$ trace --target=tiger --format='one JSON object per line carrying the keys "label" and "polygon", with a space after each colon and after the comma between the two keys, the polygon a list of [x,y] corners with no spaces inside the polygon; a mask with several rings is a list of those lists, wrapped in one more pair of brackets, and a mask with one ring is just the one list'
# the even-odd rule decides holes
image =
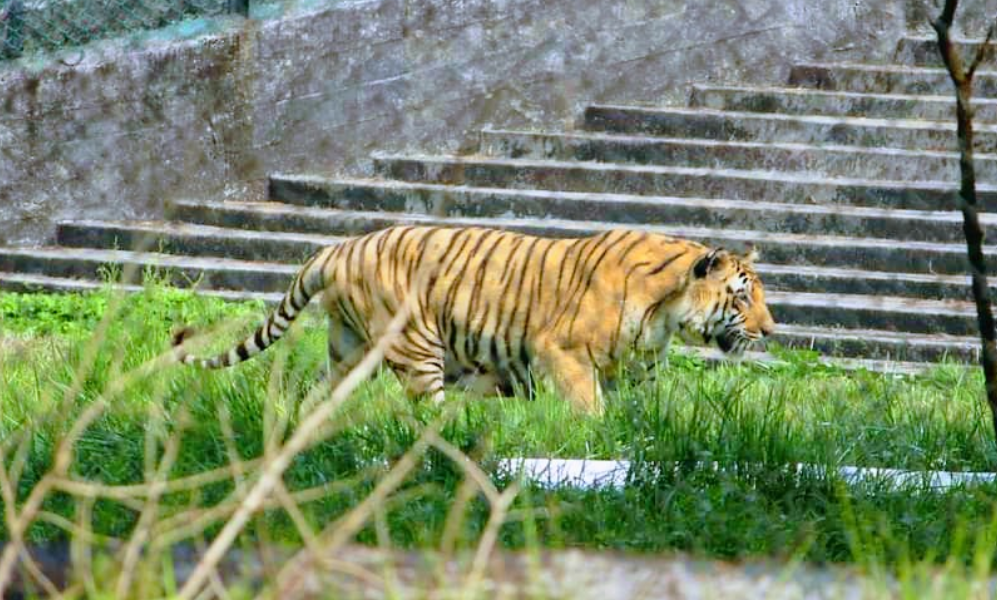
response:
{"label": "tiger", "polygon": [[772,334],[775,324],[765,300],[765,290],[754,267],[757,251],[738,253],[644,230],[615,229],[583,238],[550,238],[491,228],[406,225],[393,227],[338,241],[315,252],[298,271],[282,300],[251,336],[212,358],[198,357],[184,350],[184,342],[194,331],[186,327],[174,335],[173,346],[178,362],[210,369],[233,366],[261,353],[282,337],[312,298],[321,292],[321,304],[328,317],[329,378],[334,382],[345,376],[376,343],[409,296],[411,311],[396,338],[387,345],[382,360],[397,374],[410,398],[444,399],[444,385],[456,384],[475,393],[508,395],[517,390],[532,390],[536,376],[552,382],[555,391],[583,412],[600,413],[603,408],[603,383],[615,378],[622,357],[631,351],[665,356],[673,336],[716,344],[726,353],[737,357],[751,344]]}

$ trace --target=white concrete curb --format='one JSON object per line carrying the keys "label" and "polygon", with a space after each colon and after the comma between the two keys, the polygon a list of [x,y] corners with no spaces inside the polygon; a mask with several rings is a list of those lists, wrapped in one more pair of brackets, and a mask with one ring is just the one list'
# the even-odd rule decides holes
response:
{"label": "white concrete curb", "polygon": [[[514,475],[519,474],[545,488],[572,487],[587,489],[612,488],[624,488],[630,467],[630,461],[620,460],[510,458],[500,461],[499,472]],[[866,468],[851,466],[838,467],[839,476],[848,484],[858,484],[863,482],[888,484],[893,487],[903,487],[928,488],[942,490],[954,487],[975,485],[994,482],[997,477],[997,473],[981,472],[911,471],[887,468]],[[813,465],[796,464],[797,473],[807,468],[821,469]],[[714,463],[711,468],[718,469],[718,465]]]}

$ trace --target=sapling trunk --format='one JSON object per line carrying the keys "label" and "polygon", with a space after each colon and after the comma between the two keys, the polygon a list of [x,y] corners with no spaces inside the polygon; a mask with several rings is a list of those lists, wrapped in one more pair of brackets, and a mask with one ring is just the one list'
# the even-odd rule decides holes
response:
{"label": "sapling trunk", "polygon": [[932,24],[937,34],[939,52],[953,82],[956,94],[957,137],[960,154],[960,166],[961,180],[959,194],[959,205],[964,218],[963,225],[972,284],[972,291],[975,304],[982,345],[980,359],[985,378],[986,398],[992,414],[994,433],[997,441],[997,339],[988,285],[985,260],[982,248],[984,234],[978,218],[975,171],[973,161],[973,110],[971,105],[973,76],[983,57],[994,32],[993,24],[989,29],[986,37],[968,68],[964,67],[962,59],[951,40],[951,29],[959,0],[946,0],[943,11]]}

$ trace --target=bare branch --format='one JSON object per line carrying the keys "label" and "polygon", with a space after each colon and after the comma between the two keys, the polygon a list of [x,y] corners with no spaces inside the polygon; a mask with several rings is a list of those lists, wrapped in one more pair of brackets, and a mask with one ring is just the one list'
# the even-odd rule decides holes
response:
{"label": "bare branch", "polygon": [[958,0],[946,0],[943,12],[932,24],[937,34],[939,51],[946,67],[957,88],[963,85],[965,78],[965,72],[963,68],[962,61],[951,40],[950,33]]}
{"label": "bare branch", "polygon": [[953,22],[958,3],[958,0],[945,0],[943,10],[938,19],[939,22],[943,22],[946,26],[950,27]]}
{"label": "bare branch", "polygon": [[997,22],[993,22],[989,27],[986,34],[984,42],[978,46],[977,51],[967,73],[967,79],[972,80],[977,68],[983,60],[987,49],[994,35],[995,26],[997,26]]}
{"label": "bare branch", "polygon": [[[206,508],[196,508],[175,514],[157,524],[153,537],[153,547],[158,549],[167,547],[181,540],[193,537],[201,533],[209,526],[235,513],[244,500],[245,489],[235,491],[231,500]],[[310,502],[323,498],[342,490],[351,489],[358,482],[355,477],[300,490],[290,492],[292,499],[299,504]],[[267,509],[279,506],[279,502],[273,498],[268,498],[261,508]]]}
{"label": "bare branch", "polygon": [[216,538],[180,591],[179,599],[191,600],[205,584],[208,577],[253,514],[258,511],[296,455],[319,440],[314,436],[358,385],[368,378],[382,361],[384,354],[397,337],[410,318],[413,299],[407,299],[375,346],[347,376],[339,383],[329,399],[317,406],[305,419],[287,443],[268,462],[253,488]]}
{"label": "bare branch", "polygon": [[[321,537],[322,541],[321,550],[328,555],[332,555],[357,533],[371,517],[378,506],[382,505],[389,495],[401,485],[418,463],[425,451],[429,446],[429,439],[442,423],[438,421],[428,427],[413,445],[378,483],[373,490],[363,501],[344,516],[326,528]],[[321,557],[313,555],[309,549],[300,552],[286,563],[277,578],[278,597],[292,597],[302,574],[316,561],[321,561]]]}
{"label": "bare branch", "polygon": [[440,548],[444,556],[450,556],[454,551],[467,508],[470,502],[479,492],[479,486],[469,477],[465,476],[457,490],[457,494],[450,508],[441,539]]}
{"label": "bare branch", "polygon": [[491,506],[500,500],[500,494],[487,474],[468,456],[436,433],[430,432],[430,443],[454,462],[465,474],[471,480],[475,483],[487,499]]}
{"label": "bare branch", "polygon": [[[135,508],[136,511],[141,510],[141,504],[132,503],[133,499],[146,497],[151,493],[153,486],[149,484],[123,485],[116,486],[90,482],[67,478],[53,478],[53,485],[56,489],[76,496],[112,499]],[[243,474],[256,469],[263,463],[261,458],[243,461],[240,467],[228,465],[193,475],[172,480],[164,484],[163,493],[168,494],[194,490],[218,482],[237,478],[241,467]]]}
{"label": "bare branch", "polygon": [[189,420],[184,410],[178,419],[178,424],[176,429],[167,441],[165,451],[158,468],[151,476],[152,491],[148,497],[138,522],[134,529],[129,543],[125,549],[120,576],[116,588],[116,598],[128,598],[142,547],[146,544],[150,532],[158,514],[160,501],[169,471],[173,468],[180,449],[182,434]]}
{"label": "bare branch", "polygon": [[481,594],[480,587],[488,561],[496,544],[500,527],[505,523],[508,512],[519,492],[519,483],[514,483],[505,489],[491,506],[491,511],[488,522],[480,541],[473,560],[471,569],[465,581],[464,590],[467,597],[475,597]]}

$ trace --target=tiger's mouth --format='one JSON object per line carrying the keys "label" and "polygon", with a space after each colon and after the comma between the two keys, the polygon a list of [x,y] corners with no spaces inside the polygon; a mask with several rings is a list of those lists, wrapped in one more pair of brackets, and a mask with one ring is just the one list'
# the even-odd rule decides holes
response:
{"label": "tiger's mouth", "polygon": [[724,353],[729,353],[735,348],[736,344],[732,335],[728,332],[723,332],[716,336],[717,345]]}
{"label": "tiger's mouth", "polygon": [[739,356],[751,345],[756,341],[752,338],[739,331],[732,330],[722,332],[715,337],[718,346],[724,353]]}

